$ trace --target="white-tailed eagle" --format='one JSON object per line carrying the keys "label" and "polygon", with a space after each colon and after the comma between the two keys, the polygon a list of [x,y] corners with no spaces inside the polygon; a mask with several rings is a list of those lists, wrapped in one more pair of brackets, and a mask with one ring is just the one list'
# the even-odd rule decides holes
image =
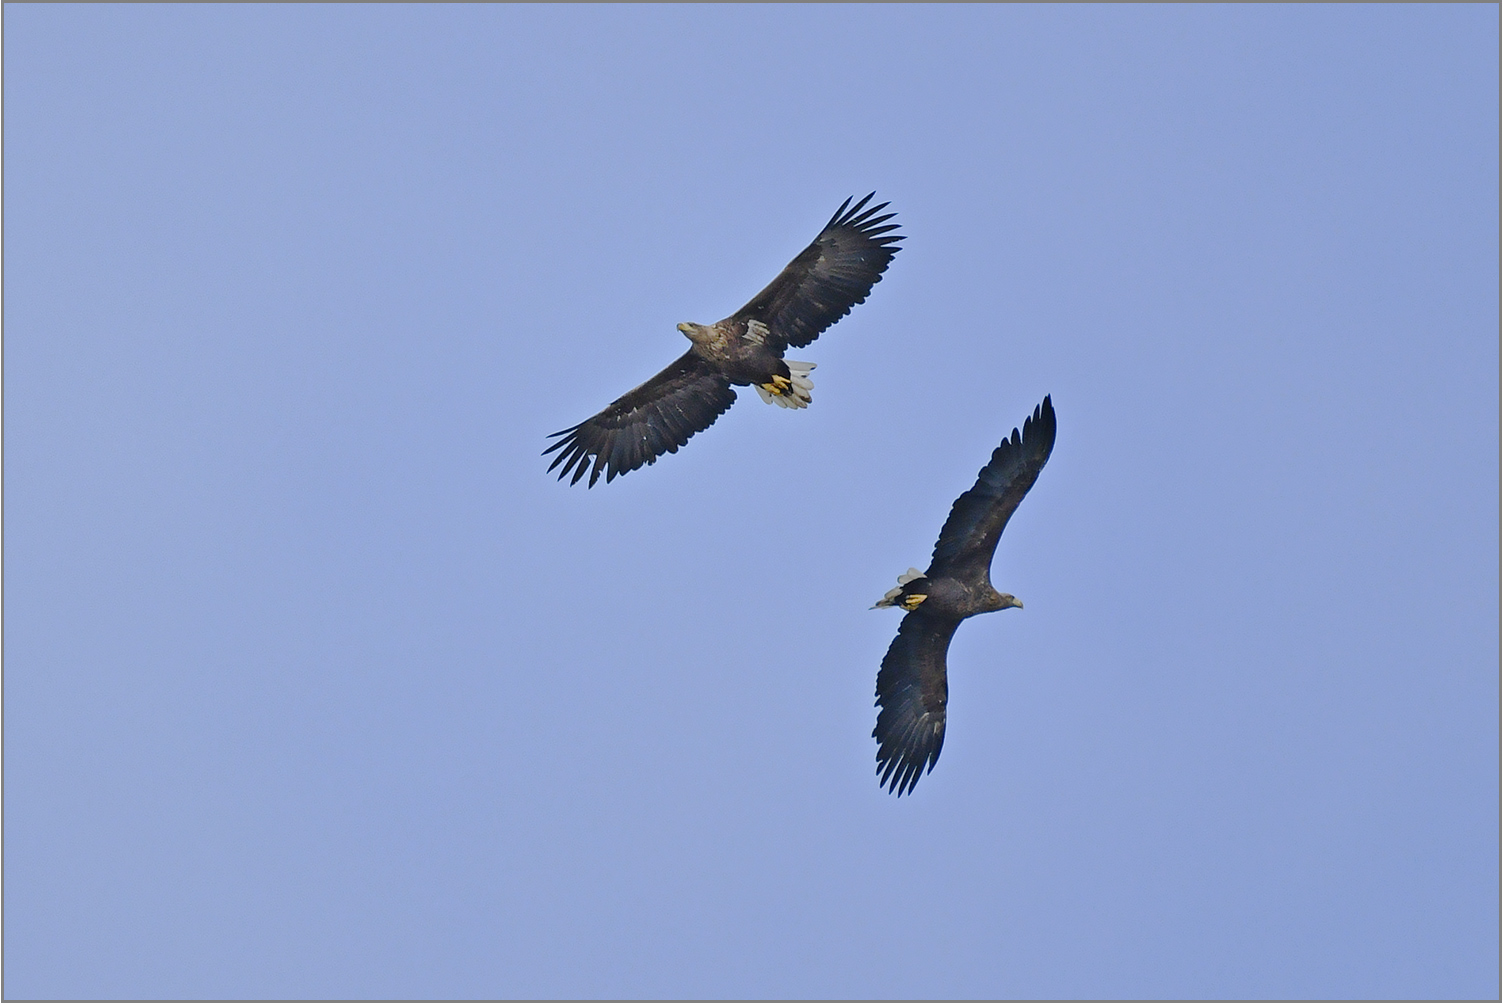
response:
{"label": "white-tailed eagle", "polygon": [[909,570],[875,607],[899,607],[908,612],[881,665],[876,684],[876,704],[881,707],[873,734],[878,744],[877,765],[879,784],[900,795],[912,790],[922,774],[937,762],[944,740],[948,694],[946,658],[949,642],[963,619],[979,614],[1024,605],[1013,596],[993,589],[989,569],[1002,531],[1049,458],[1056,437],[1056,417],[1048,395],[1030,418],[995,450],[974,486],[957,499],[940,533],[928,571]]}
{"label": "white-tailed eagle", "polygon": [[852,206],[848,198],[812,243],[791,262],[771,284],[733,315],[709,326],[686,322],[676,327],[691,340],[691,349],[660,373],[618,399],[595,416],[560,433],[543,454],[559,451],[548,470],[561,466],[560,480],[572,473],[571,486],[588,473],[591,487],[604,472],[607,482],[679,449],[696,433],[709,427],[737,398],[732,386],[754,385],[763,400],[787,408],[805,408],[811,401],[809,373],[815,364],[782,359],[787,348],[806,346],[868,296],[899,249],[893,214],[878,215],[888,203],[867,207],[873,192]]}

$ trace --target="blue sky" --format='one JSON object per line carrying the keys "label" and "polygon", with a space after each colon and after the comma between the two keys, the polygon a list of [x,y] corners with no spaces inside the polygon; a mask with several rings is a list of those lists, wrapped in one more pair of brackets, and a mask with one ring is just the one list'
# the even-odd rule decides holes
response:
{"label": "blue sky", "polygon": [[[1486,998],[1498,994],[1498,12],[1495,6],[1175,7],[37,7],[5,10],[5,992],[10,998],[461,997]],[[590,492],[545,475],[544,435],[585,418],[685,350],[676,322],[718,320],[763,286],[849,195],[875,190],[896,209],[909,240],[869,302],[798,355],[817,362],[813,408],[779,411],[749,395],[677,455]],[[952,500],[1047,392],[1060,416],[1055,454],[1002,540],[992,578],[1028,606],[968,622],[952,647],[949,733],[940,765],[901,801],[875,785],[872,684],[898,617],[866,610],[908,565],[923,566]]]}

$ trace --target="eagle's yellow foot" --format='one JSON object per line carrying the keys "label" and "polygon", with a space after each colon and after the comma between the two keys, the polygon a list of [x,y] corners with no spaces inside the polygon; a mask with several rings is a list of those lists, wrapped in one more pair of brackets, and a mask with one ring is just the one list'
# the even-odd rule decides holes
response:
{"label": "eagle's yellow foot", "polygon": [[771,375],[767,382],[753,385],[761,398],[769,404],[775,404],[781,408],[798,409],[807,407],[811,401],[812,382],[808,375],[815,364],[784,360],[790,371],[790,376],[775,374]]}
{"label": "eagle's yellow foot", "polygon": [[760,386],[771,394],[781,396],[786,396],[792,386],[791,381],[787,378],[780,375],[774,375],[769,383]]}
{"label": "eagle's yellow foot", "polygon": [[927,594],[913,594],[904,598],[900,601],[900,605],[903,609],[912,612],[927,599]]}

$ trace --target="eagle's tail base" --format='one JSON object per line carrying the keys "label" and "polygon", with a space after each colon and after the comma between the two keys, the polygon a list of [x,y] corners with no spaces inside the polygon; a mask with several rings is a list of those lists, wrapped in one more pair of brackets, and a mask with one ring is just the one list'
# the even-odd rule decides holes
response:
{"label": "eagle's tail base", "polygon": [[898,607],[910,612],[917,608],[927,597],[927,593],[919,593],[909,590],[909,584],[925,578],[924,573],[915,568],[910,567],[907,572],[898,577],[898,586],[886,592],[883,596],[871,609]]}
{"label": "eagle's tail base", "polygon": [[753,385],[764,402],[786,408],[798,409],[808,407],[812,400],[812,381],[808,375],[817,365],[813,363],[785,360],[790,372],[790,378],[775,374],[768,383]]}

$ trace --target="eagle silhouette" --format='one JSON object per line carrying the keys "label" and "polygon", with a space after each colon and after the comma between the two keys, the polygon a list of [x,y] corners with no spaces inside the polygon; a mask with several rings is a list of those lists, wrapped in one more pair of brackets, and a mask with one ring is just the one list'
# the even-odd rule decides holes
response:
{"label": "eagle silhouette", "polygon": [[997,447],[972,488],[956,500],[937,540],[929,568],[923,573],[911,567],[874,607],[900,607],[907,612],[881,664],[876,685],[876,704],[881,707],[873,734],[878,744],[877,763],[878,782],[899,796],[912,791],[921,776],[936,764],[944,741],[948,693],[946,655],[951,640],[962,621],[977,614],[1023,606],[1013,595],[996,591],[990,582],[990,566],[1003,529],[1047,462],[1056,438],[1056,416],[1048,395],[1028,419]]}
{"label": "eagle silhouette", "polygon": [[686,321],[677,326],[693,345],[666,369],[582,423],[550,435],[558,438],[543,453],[558,452],[547,470],[561,467],[560,480],[572,473],[571,486],[587,474],[592,488],[603,472],[607,482],[681,448],[695,434],[709,427],[737,398],[733,386],[753,385],[764,401],[789,408],[804,408],[811,402],[810,372],[816,365],[782,358],[788,347],[805,347],[867,297],[899,249],[893,213],[879,215],[888,203],[867,207],[875,192],[852,205],[848,197],[816,238],[765,289],[734,314],[709,326]]}

